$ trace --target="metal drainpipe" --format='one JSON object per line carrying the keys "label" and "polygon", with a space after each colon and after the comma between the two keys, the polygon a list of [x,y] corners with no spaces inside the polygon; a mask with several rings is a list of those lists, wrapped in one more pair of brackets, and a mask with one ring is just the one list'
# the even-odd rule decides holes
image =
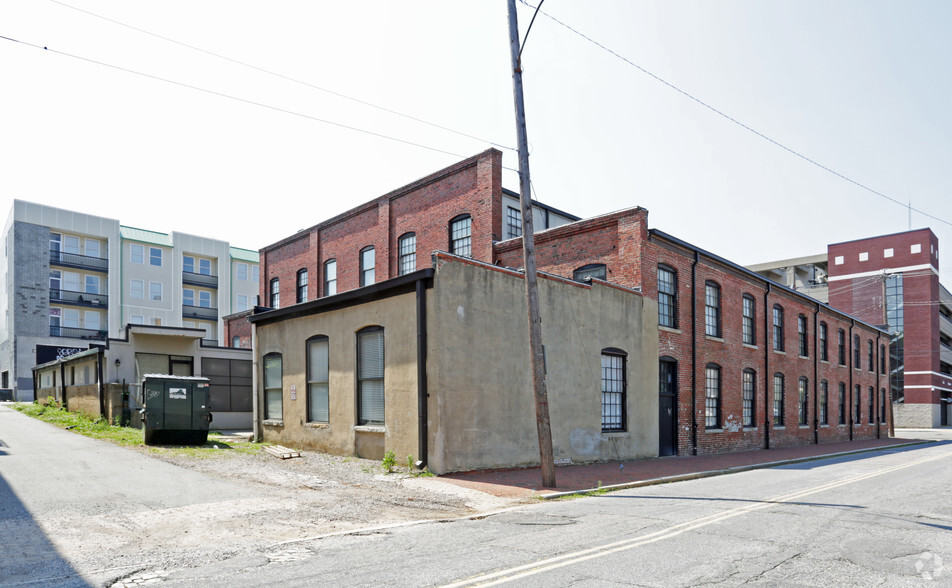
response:
{"label": "metal drainpipe", "polygon": [[818,431],[819,424],[818,415],[818,380],[819,360],[818,337],[818,314],[821,306],[817,304],[814,314],[814,350],[813,361],[814,371],[813,384],[814,400],[813,404],[814,410],[813,426],[814,436],[814,444],[819,444]]}
{"label": "metal drainpipe", "polygon": [[695,251],[695,258],[692,264],[691,271],[692,281],[691,304],[691,331],[692,335],[691,356],[691,425],[692,455],[697,455],[697,421],[696,398],[697,369],[696,368],[697,348],[696,297],[696,269],[700,256],[699,252]]}
{"label": "metal drainpipe", "polygon": [[771,342],[770,327],[770,318],[771,314],[769,304],[769,295],[771,291],[771,285],[767,281],[764,296],[764,345],[765,349],[764,354],[764,449],[770,449],[770,429],[771,425],[770,416],[770,389],[769,358]]}
{"label": "metal drainpipe", "polygon": [[854,389],[853,383],[854,357],[855,351],[853,348],[854,343],[853,336],[853,329],[855,325],[855,321],[851,319],[851,323],[848,336],[849,348],[848,368],[849,404],[849,441],[853,441],[853,427],[855,416],[853,412],[855,408]]}
{"label": "metal drainpipe", "polygon": [[418,399],[418,468],[423,469],[428,464],[428,414],[427,365],[427,347],[426,296],[424,283],[421,279],[416,281],[417,340],[417,377]]}
{"label": "metal drainpipe", "polygon": [[103,360],[103,352],[101,349],[97,355],[98,371],[99,376],[98,379],[100,412],[100,416],[107,417],[105,408],[106,404],[104,385]]}
{"label": "metal drainpipe", "polygon": [[262,431],[260,419],[261,413],[259,394],[261,393],[261,389],[259,381],[259,365],[258,356],[259,348],[257,340],[257,327],[255,323],[251,323],[252,335],[252,373],[253,407],[253,441],[260,443],[262,440]]}

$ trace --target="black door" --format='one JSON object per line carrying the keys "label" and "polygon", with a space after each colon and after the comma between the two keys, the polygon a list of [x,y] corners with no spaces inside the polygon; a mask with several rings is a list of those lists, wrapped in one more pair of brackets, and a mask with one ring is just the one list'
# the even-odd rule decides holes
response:
{"label": "black door", "polygon": [[942,397],[939,404],[940,406],[940,426],[949,426],[949,403],[946,402],[946,397]]}
{"label": "black door", "polygon": [[677,455],[677,364],[674,360],[662,359],[659,366],[659,456]]}

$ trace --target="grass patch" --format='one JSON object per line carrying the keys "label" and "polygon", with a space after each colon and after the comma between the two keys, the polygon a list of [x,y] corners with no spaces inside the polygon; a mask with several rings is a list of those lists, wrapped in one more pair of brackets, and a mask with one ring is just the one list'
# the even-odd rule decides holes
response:
{"label": "grass patch", "polygon": [[227,442],[214,438],[210,438],[205,444],[201,445],[182,446],[178,445],[164,445],[148,446],[148,452],[159,455],[173,455],[198,459],[226,458],[241,454],[255,455],[261,451],[261,444],[250,442]]}
{"label": "grass patch", "polygon": [[72,412],[65,410],[56,403],[42,404],[33,402],[29,404],[25,403],[14,403],[12,408],[22,413],[64,429],[68,429],[88,437],[99,439],[108,440],[116,444],[126,446],[143,444],[143,434],[141,430],[113,425],[103,418],[94,419],[82,413]]}

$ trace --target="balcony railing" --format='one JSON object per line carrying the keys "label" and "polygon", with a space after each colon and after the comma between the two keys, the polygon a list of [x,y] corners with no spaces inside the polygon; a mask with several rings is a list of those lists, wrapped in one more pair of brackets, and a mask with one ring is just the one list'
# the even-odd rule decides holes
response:
{"label": "balcony railing", "polygon": [[97,330],[59,326],[50,326],[50,336],[89,340],[94,340],[105,341],[107,334],[107,330]]}
{"label": "balcony railing", "polygon": [[187,305],[183,305],[183,318],[191,319],[210,320],[218,320],[218,309],[206,307]]}
{"label": "balcony railing", "polygon": [[198,286],[217,289],[218,287],[218,276],[188,272],[183,272],[183,284],[193,285]]}
{"label": "balcony railing", "polygon": [[54,265],[98,271],[103,272],[108,272],[108,258],[94,257],[65,252],[60,250],[50,250],[50,264]]}
{"label": "balcony railing", "polygon": [[71,304],[80,306],[104,308],[108,307],[108,296],[103,294],[96,294],[66,290],[56,289],[50,289],[50,302],[54,303]]}
{"label": "balcony railing", "polygon": [[218,345],[218,340],[216,339],[202,339],[202,345],[206,347],[217,347]]}

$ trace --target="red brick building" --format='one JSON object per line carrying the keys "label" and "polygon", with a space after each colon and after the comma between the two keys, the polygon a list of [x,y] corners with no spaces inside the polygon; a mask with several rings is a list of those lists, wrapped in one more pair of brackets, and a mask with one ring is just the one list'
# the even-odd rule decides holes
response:
{"label": "red brick building", "polygon": [[[885,436],[885,396],[888,384],[883,366],[889,337],[883,331],[672,236],[648,228],[646,209],[636,208],[583,220],[538,203],[533,206],[539,271],[578,280],[599,279],[639,290],[659,303],[659,435],[661,455],[717,452]],[[428,266],[431,252],[440,250],[514,268],[522,267],[521,230],[518,195],[501,188],[501,153],[491,149],[260,250],[261,304],[277,308],[361,287]]]}

